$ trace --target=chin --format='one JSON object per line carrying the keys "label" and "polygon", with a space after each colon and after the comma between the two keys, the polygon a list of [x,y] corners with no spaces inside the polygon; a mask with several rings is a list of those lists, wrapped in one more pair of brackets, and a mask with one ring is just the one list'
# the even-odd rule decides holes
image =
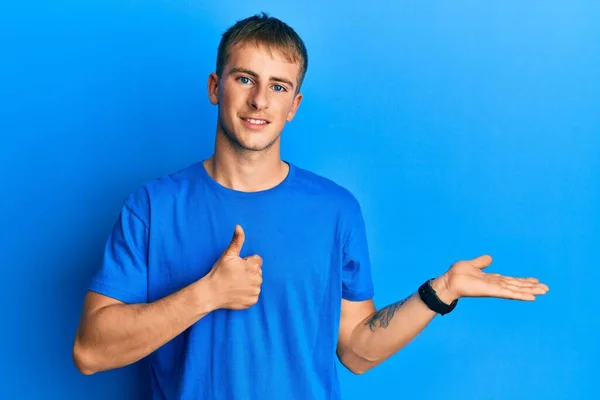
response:
{"label": "chin", "polygon": [[263,137],[268,135],[254,133],[246,133],[238,134],[234,133],[225,135],[233,146],[239,149],[258,152],[267,150],[274,146],[278,140],[280,136],[270,137]]}
{"label": "chin", "polygon": [[277,140],[277,138],[270,141],[237,141],[238,147],[248,151],[254,151],[256,152],[265,151],[273,147],[273,146]]}

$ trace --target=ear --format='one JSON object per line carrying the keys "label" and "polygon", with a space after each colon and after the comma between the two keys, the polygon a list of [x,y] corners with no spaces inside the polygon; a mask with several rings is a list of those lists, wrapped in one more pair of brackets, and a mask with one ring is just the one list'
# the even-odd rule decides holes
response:
{"label": "ear", "polygon": [[209,76],[208,81],[208,91],[209,99],[212,105],[217,105],[219,102],[219,94],[218,96],[219,88],[219,78],[217,74],[212,72]]}
{"label": "ear", "polygon": [[295,97],[289,112],[286,120],[289,122],[293,119],[302,100],[303,96],[301,93],[297,93]]}

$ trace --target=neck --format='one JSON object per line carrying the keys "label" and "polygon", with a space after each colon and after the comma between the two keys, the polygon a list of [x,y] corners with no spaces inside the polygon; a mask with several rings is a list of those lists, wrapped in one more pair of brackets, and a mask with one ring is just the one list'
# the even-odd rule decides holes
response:
{"label": "neck", "polygon": [[281,160],[278,143],[274,143],[270,148],[263,151],[255,151],[236,149],[225,139],[217,135],[214,154],[204,162],[204,167],[209,175],[220,184],[231,189],[246,192],[253,192],[267,190],[279,185],[286,177],[289,171],[289,165]]}

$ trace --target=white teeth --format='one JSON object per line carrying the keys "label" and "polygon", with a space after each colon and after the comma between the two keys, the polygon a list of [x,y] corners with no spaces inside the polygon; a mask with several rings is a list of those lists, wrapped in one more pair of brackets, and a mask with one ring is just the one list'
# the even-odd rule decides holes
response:
{"label": "white teeth", "polygon": [[251,119],[245,119],[248,121],[254,124],[263,124],[267,123],[267,122],[263,120]]}

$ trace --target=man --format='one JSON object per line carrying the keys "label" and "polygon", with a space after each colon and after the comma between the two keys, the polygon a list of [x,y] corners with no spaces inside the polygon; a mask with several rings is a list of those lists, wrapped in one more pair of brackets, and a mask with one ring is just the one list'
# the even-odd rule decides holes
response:
{"label": "man", "polygon": [[308,64],[305,46],[294,30],[281,21],[261,14],[238,22],[224,34],[218,50],[217,69],[208,78],[209,101],[219,107],[214,153],[210,158],[146,184],[127,198],[107,243],[104,259],[87,295],[73,350],[74,362],[82,373],[91,374],[128,365],[149,356],[153,399],[340,399],[335,358],[357,375],[376,366],[406,345],[438,314],[450,312],[460,297],[494,297],[528,301],[549,290],[534,278],[520,279],[482,272],[492,259],[486,255],[467,261],[459,261],[439,277],[425,283],[408,298],[377,311],[374,306],[369,254],[361,208],[353,195],[335,183],[280,159],[280,136],[286,122],[292,121],[302,99],[300,90]]}

